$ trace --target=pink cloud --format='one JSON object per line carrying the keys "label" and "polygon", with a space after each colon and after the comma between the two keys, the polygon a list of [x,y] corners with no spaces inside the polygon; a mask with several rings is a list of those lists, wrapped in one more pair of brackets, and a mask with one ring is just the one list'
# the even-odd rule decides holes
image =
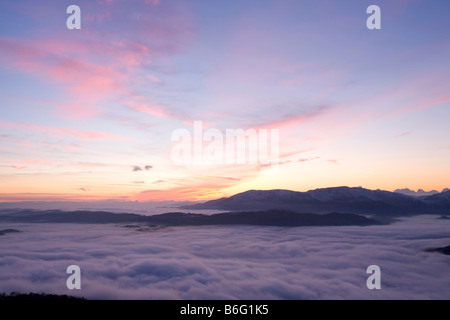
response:
{"label": "pink cloud", "polygon": [[17,162],[21,164],[32,165],[45,165],[54,164],[54,162],[50,161],[35,160],[29,159],[22,159]]}
{"label": "pink cloud", "polygon": [[91,131],[81,130],[73,128],[69,128],[49,126],[43,126],[29,123],[15,122],[6,122],[0,120],[0,127],[4,128],[13,129],[20,129],[28,131],[37,132],[42,134],[47,135],[58,137],[68,137],[77,139],[82,140],[92,140],[115,141],[126,141],[131,139],[131,138],[108,133],[99,131]]}
{"label": "pink cloud", "polygon": [[326,161],[332,163],[334,163],[332,164],[339,165],[339,161],[335,159],[330,159]]}
{"label": "pink cloud", "polygon": [[197,178],[211,179],[224,180],[237,181],[241,181],[241,179],[237,178],[229,177],[225,177],[209,176],[200,176]]}
{"label": "pink cloud", "polygon": [[[313,148],[309,149],[306,149],[306,150],[288,153],[282,154],[279,157],[279,165],[283,165],[293,163],[298,163],[311,161],[316,160],[321,158],[319,157],[307,157],[309,158],[300,157],[301,153],[302,153],[314,150]],[[265,167],[269,166],[271,165],[266,165],[261,167]]]}
{"label": "pink cloud", "polygon": [[152,129],[156,126],[154,124],[139,120],[136,118],[119,115],[109,115],[105,117],[109,118],[107,119],[111,119],[125,126],[133,128],[138,130],[142,130],[147,132]]}
{"label": "pink cloud", "polygon": [[396,113],[400,114],[407,113],[415,111],[432,107],[449,102],[450,102],[450,94],[444,94],[440,96],[435,98],[429,99],[418,104],[412,104],[404,106],[396,110]]}
{"label": "pink cloud", "polygon": [[0,38],[0,55],[3,57],[4,61],[9,63],[22,72],[34,75],[53,83],[63,84],[69,95],[68,99],[70,103],[53,102],[53,105],[63,109],[70,115],[92,116],[97,113],[94,106],[102,99],[125,89],[123,83],[127,78],[127,76],[110,65],[97,64],[92,61],[89,61],[89,57],[75,58],[69,57],[72,48],[76,54],[81,55],[87,53],[87,46],[81,42],[75,42],[66,47],[63,40],[58,47],[56,41],[51,41],[47,44],[48,48],[46,48],[45,41],[37,43],[33,41],[26,43],[17,40]]}
{"label": "pink cloud", "polygon": [[[68,152],[73,152],[81,150],[86,149],[86,148],[76,143],[64,143],[60,141],[57,143],[52,143],[45,141],[40,141],[36,138],[33,140],[16,137],[12,136],[4,139],[4,145],[9,144],[8,148],[3,148],[4,152],[8,151],[12,148],[25,147],[29,150],[35,150],[36,152],[40,152],[46,150],[51,152],[64,150]],[[27,163],[23,162],[24,164],[29,165],[38,163]],[[15,129],[20,129],[19,127],[15,127]],[[49,164],[48,160],[46,164]],[[30,161],[35,161],[33,160],[27,160]],[[40,138],[45,138],[44,136]],[[22,159],[20,163],[22,163]]]}
{"label": "pink cloud", "polygon": [[410,135],[413,133],[410,131],[406,131],[408,132],[404,132],[399,134],[394,137],[394,138],[398,138]]}
{"label": "pink cloud", "polygon": [[74,162],[76,163],[72,163],[72,165],[77,166],[93,168],[99,168],[111,166],[109,164],[101,163],[83,162]]}
{"label": "pink cloud", "polygon": [[159,5],[161,4],[160,0],[145,0],[146,5],[147,4],[151,4],[155,6]]}
{"label": "pink cloud", "polygon": [[276,118],[259,127],[263,128],[270,129],[276,128],[274,129],[282,129],[291,128],[299,125],[306,122],[320,117],[324,115],[333,109],[330,107],[319,107],[300,114],[294,115],[285,116],[277,119]]}
{"label": "pink cloud", "polygon": [[[107,43],[86,41],[50,39],[42,42],[32,41],[27,42],[4,38],[0,38],[0,56],[22,72],[38,76],[50,82],[62,84],[69,95],[67,100],[63,102],[48,99],[39,101],[63,111],[67,116],[90,117],[100,112],[95,106],[101,101],[114,98],[123,97],[121,101],[133,109],[145,113],[164,118],[175,118],[166,111],[162,106],[145,102],[147,98],[139,94],[131,93],[131,87],[136,80],[132,70],[137,70],[150,62],[150,51],[148,47],[142,44],[128,40],[123,40]],[[153,75],[146,75],[147,79],[158,84],[162,82],[159,78]]]}
{"label": "pink cloud", "polygon": [[84,140],[102,140],[119,141],[123,141],[130,140],[130,138],[108,133],[97,131],[85,131],[72,128],[47,127],[41,127],[39,126],[34,129],[57,136],[68,136],[79,139]]}
{"label": "pink cloud", "polygon": [[301,158],[296,161],[297,162],[304,162],[316,160],[321,158],[319,157],[312,157],[310,158]]}
{"label": "pink cloud", "polygon": [[0,167],[6,168],[10,168],[20,171],[24,170],[28,167],[21,167],[14,165],[1,165]]}
{"label": "pink cloud", "polygon": [[[434,107],[446,103],[450,102],[450,95],[448,92],[447,84],[449,80],[447,76],[437,72],[424,73],[419,77],[406,81],[403,83],[371,98],[370,101],[373,105],[387,105],[392,107],[387,112],[383,109],[383,113],[378,115],[379,118],[383,119],[400,116],[406,114],[417,111]],[[362,106],[365,101],[361,101]]]}
{"label": "pink cloud", "polygon": [[[53,192],[55,193],[18,193],[0,194],[0,202],[5,202],[28,201],[87,201],[104,200],[112,197],[92,194],[94,195],[78,194],[72,194]],[[126,197],[119,196],[115,196],[114,199],[123,199]]]}
{"label": "pink cloud", "polygon": [[157,77],[153,75],[148,75],[147,78],[152,81],[156,83],[160,83],[163,81]]}
{"label": "pink cloud", "polygon": [[[128,1],[103,0],[86,3],[83,10],[86,21],[81,31],[68,37],[67,31],[52,31],[50,35],[29,39],[0,38],[0,64],[30,75],[56,86],[65,96],[63,101],[53,101],[48,103],[65,116],[70,117],[92,117],[102,111],[107,102],[116,101],[124,97],[128,100],[139,88],[135,85],[147,85],[149,80],[155,83],[162,83],[161,79],[152,74],[146,75],[155,57],[164,60],[165,65],[170,66],[170,56],[183,50],[192,37],[193,22],[186,10],[169,2],[162,2],[158,0],[146,0],[130,6]],[[160,117],[168,117],[169,113],[165,111],[163,106],[148,105],[144,107],[142,98],[137,96],[136,109]],[[24,15],[34,14],[33,10],[43,9],[28,5],[24,14],[18,6],[13,6]],[[136,9],[147,9],[148,5],[155,6],[152,10],[144,12]],[[110,26],[118,26],[113,33]],[[50,6],[46,4],[44,11]]]}
{"label": "pink cloud", "polygon": [[122,103],[135,110],[140,112],[163,118],[171,118],[172,116],[162,107],[161,106],[149,103],[142,102],[135,100],[121,100]]}

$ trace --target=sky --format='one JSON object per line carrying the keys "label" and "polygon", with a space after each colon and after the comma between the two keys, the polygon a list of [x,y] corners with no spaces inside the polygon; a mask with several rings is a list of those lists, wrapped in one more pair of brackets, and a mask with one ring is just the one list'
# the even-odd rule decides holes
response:
{"label": "sky", "polygon": [[[288,189],[301,191],[334,186],[347,186],[389,190],[400,188],[439,190],[449,187],[450,175],[450,89],[450,20],[448,16],[450,4],[447,0],[349,1],[250,0],[206,1],[182,0],[17,1],[3,0],[0,6],[0,201],[87,201],[111,199],[128,201],[205,200],[228,196],[251,189]],[[224,158],[230,141],[236,143],[235,155],[244,148],[225,133],[240,129],[252,133],[258,143],[241,163],[234,158]],[[366,25],[368,5],[377,4],[381,10],[381,30],[369,30]],[[81,29],[69,30],[66,25],[68,5],[77,4],[81,10]],[[257,154],[256,162],[249,159]]]}

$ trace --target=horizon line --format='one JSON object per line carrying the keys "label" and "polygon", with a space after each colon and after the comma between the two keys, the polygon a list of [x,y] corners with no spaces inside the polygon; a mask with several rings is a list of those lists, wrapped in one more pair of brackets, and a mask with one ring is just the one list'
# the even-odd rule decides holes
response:
{"label": "horizon line", "polygon": [[[76,194],[54,194],[28,193],[0,194],[0,204],[13,203],[94,203],[108,202],[123,203],[137,203],[142,204],[147,203],[172,202],[176,203],[189,202],[205,202],[229,197],[251,191],[278,191],[307,192],[317,190],[342,188],[357,189],[363,189],[371,191],[383,191],[402,194],[411,196],[432,195],[429,193],[437,194],[450,191],[450,188],[444,188],[440,191],[437,189],[427,190],[420,188],[416,190],[408,188],[398,188],[394,190],[365,188],[361,186],[353,187],[342,185],[341,186],[325,187],[310,189],[303,191],[298,190],[277,188],[273,189],[249,189],[244,191],[231,194],[231,195],[201,200],[185,200],[161,199],[157,200],[153,199],[145,201],[136,199],[130,199],[131,197],[122,196],[112,197],[98,198],[95,196],[85,196],[86,198]],[[4,199],[4,197],[9,195],[16,196],[20,195],[20,199]],[[42,195],[42,198],[35,197],[32,196]],[[34,197],[27,199],[23,199],[28,196]],[[89,197],[96,197],[96,199],[89,199]],[[148,190],[150,193],[152,190]],[[155,190],[157,193],[159,190]]]}

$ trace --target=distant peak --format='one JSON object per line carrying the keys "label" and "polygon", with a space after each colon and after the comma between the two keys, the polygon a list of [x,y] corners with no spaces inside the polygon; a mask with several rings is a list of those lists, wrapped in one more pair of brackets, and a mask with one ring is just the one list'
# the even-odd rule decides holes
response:
{"label": "distant peak", "polygon": [[403,188],[405,189],[397,189],[393,192],[411,196],[428,196],[432,195],[439,194],[439,191],[435,190],[427,191],[422,190],[424,189],[419,189],[416,191],[412,190],[408,188]]}

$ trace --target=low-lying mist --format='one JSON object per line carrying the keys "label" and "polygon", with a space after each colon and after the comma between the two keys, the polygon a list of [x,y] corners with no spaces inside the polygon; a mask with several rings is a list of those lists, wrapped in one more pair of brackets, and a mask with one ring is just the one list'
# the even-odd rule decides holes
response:
{"label": "low-lying mist", "polygon": [[[0,292],[40,292],[81,296],[91,299],[450,299],[450,257],[434,252],[424,252],[426,248],[450,245],[450,220],[440,220],[435,216],[419,216],[405,219],[390,225],[358,227],[311,227],[201,226],[197,227],[129,228],[113,224],[96,225],[84,224],[38,224],[0,223],[0,230],[13,229],[23,231],[6,233],[0,237]],[[376,264],[381,268],[381,290],[370,290],[366,288],[367,266]],[[67,267],[74,264],[81,267],[81,290],[66,289]]]}

